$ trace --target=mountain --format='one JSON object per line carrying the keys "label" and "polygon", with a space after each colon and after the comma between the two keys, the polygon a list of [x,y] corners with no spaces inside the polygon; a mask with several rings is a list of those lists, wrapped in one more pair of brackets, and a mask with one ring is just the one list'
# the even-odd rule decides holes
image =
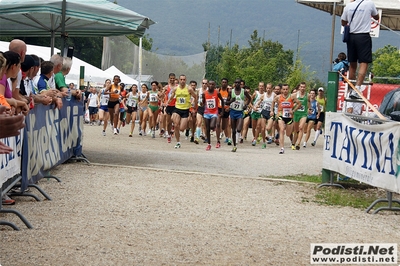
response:
{"label": "mountain", "polygon": [[[213,44],[222,44],[237,43],[241,46],[248,46],[247,42],[255,29],[259,36],[283,44],[284,49],[299,50],[299,55],[305,65],[309,65],[311,70],[316,72],[317,77],[325,83],[327,79],[327,72],[331,68],[330,55],[330,50],[332,26],[332,15],[298,3],[294,0],[253,0],[249,1],[233,0],[199,0],[195,1],[181,0],[160,0],[156,1],[142,0],[117,0],[118,4],[148,17],[157,22],[146,32],[153,40],[153,52],[170,55],[188,55],[203,52],[202,44],[209,40]],[[391,32],[381,31],[381,38],[373,38],[373,46],[374,50],[389,44],[397,46],[398,42]],[[340,28],[340,17],[336,17],[335,34],[334,58],[342,51],[346,52],[346,45],[341,41]]]}

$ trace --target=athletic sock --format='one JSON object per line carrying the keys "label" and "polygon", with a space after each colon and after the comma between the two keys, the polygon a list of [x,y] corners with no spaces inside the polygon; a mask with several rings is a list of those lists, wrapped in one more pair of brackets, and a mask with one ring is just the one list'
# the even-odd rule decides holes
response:
{"label": "athletic sock", "polygon": [[316,142],[320,134],[320,130],[317,130],[315,134],[314,141],[315,142]]}
{"label": "athletic sock", "polygon": [[196,138],[199,139],[201,134],[201,127],[196,127]]}

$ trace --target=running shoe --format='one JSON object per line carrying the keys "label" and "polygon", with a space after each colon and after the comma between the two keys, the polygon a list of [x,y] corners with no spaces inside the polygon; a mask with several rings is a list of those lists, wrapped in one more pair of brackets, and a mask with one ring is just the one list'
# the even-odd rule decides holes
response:
{"label": "running shoe", "polygon": [[310,144],[313,146],[317,145],[316,144],[316,142],[314,141]]}
{"label": "running shoe", "polygon": [[296,150],[296,146],[293,144],[292,143],[291,148],[292,150]]}
{"label": "running shoe", "polygon": [[235,145],[232,150],[232,152],[236,152],[237,151],[237,147]]}
{"label": "running shoe", "polygon": [[115,127],[113,131],[114,135],[118,135],[117,129]]}
{"label": "running shoe", "polygon": [[155,129],[156,130],[160,129],[159,128],[159,123],[157,123]]}
{"label": "running shoe", "polygon": [[101,127],[102,122],[100,119],[97,123],[99,127],[100,125]]}
{"label": "running shoe", "polygon": [[106,136],[106,133],[104,129],[102,132],[103,137],[104,136]]}
{"label": "running shoe", "polygon": [[181,144],[179,142],[173,147],[176,149],[181,148]]}
{"label": "running shoe", "polygon": [[139,136],[142,136],[143,134],[141,129],[139,132]]}
{"label": "running shoe", "polygon": [[228,139],[227,145],[232,145],[232,140],[230,139]]}
{"label": "running shoe", "polygon": [[256,146],[256,139],[253,139],[252,144],[252,146]]}
{"label": "running shoe", "polygon": [[279,139],[275,139],[275,143],[278,147],[279,143]]}
{"label": "running shoe", "polygon": [[296,145],[296,150],[300,150],[300,146],[298,145]]}
{"label": "running shoe", "polygon": [[257,144],[259,144],[261,142],[262,138],[260,135],[257,139]]}
{"label": "running shoe", "polygon": [[278,153],[280,154],[284,154],[284,148],[281,148],[280,152]]}
{"label": "running shoe", "polygon": [[190,142],[194,142],[194,137],[193,135],[190,139]]}
{"label": "running shoe", "polygon": [[266,149],[266,143],[263,143],[261,147],[262,149]]}
{"label": "running shoe", "polygon": [[171,136],[169,134],[167,138],[168,143],[171,143]]}
{"label": "running shoe", "polygon": [[[143,136],[147,136],[146,132],[144,130],[143,132]],[[150,133],[149,132],[149,134],[150,134]]]}
{"label": "running shoe", "polygon": [[152,133],[151,137],[152,135],[152,138],[155,138],[155,131],[153,129]]}
{"label": "running shoe", "polygon": [[243,138],[241,138],[240,141],[240,143],[243,143]]}
{"label": "running shoe", "polygon": [[205,140],[205,137],[202,135],[200,135],[200,138],[203,140]]}
{"label": "running shoe", "polygon": [[218,141],[216,144],[216,148],[220,148],[221,146],[220,142]]}
{"label": "running shoe", "polygon": [[121,133],[120,132],[120,131],[117,127],[117,134]]}
{"label": "running shoe", "polygon": [[186,129],[185,136],[188,137],[189,137],[189,129]]}
{"label": "running shoe", "polygon": [[273,142],[272,138],[269,138],[267,142],[267,144],[271,144]]}
{"label": "running shoe", "polygon": [[158,135],[163,136],[165,132],[165,131],[166,130],[162,129],[160,130],[160,134]]}
{"label": "running shoe", "polygon": [[130,132],[129,137],[132,137],[132,133],[131,134]]}
{"label": "running shoe", "polygon": [[307,143],[305,141],[303,144],[303,148],[306,148]]}
{"label": "running shoe", "polygon": [[211,150],[211,144],[208,144],[206,148],[206,152],[207,151]]}
{"label": "running shoe", "polygon": [[203,142],[204,143],[208,143],[208,139],[206,137]]}
{"label": "running shoe", "polygon": [[[228,143],[229,141],[229,138],[226,138],[224,142],[224,143]],[[230,144],[228,144],[228,145],[229,145]]]}
{"label": "running shoe", "polygon": [[15,204],[15,200],[12,199],[6,195],[4,195],[2,199],[2,205],[13,205]]}
{"label": "running shoe", "polygon": [[195,144],[199,144],[199,139],[196,138],[194,141]]}

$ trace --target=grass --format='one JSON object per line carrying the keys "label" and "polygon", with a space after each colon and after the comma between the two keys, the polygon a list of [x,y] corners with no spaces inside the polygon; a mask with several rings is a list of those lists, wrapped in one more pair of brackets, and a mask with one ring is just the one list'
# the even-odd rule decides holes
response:
{"label": "grass", "polygon": [[[341,185],[346,189],[337,188],[339,187],[328,186],[319,188],[315,187],[315,194],[307,198],[303,198],[302,202],[310,202],[310,201],[325,205],[333,206],[354,207],[352,208],[367,209],[377,198],[386,198],[386,191],[357,181],[353,179],[350,180],[334,182]],[[295,176],[277,177],[275,176],[269,178],[283,179],[307,182],[318,184],[321,184],[321,175],[297,175]],[[374,209],[384,206],[387,206],[387,203],[380,203],[374,206]],[[394,194],[394,198],[399,199],[398,194]],[[394,202],[393,207],[399,207],[399,205]]]}

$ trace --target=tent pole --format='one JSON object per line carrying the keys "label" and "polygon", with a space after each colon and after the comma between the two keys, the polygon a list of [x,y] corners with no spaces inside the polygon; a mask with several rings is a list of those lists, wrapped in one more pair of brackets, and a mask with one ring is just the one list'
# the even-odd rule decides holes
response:
{"label": "tent pole", "polygon": [[142,68],[142,36],[139,40],[139,69],[138,74],[139,74],[138,76],[139,86],[141,89],[142,80],[141,82]]}
{"label": "tent pole", "polygon": [[54,55],[55,38],[55,33],[53,30],[51,33],[51,51],[50,58],[53,54]]}
{"label": "tent pole", "polygon": [[62,10],[61,27],[61,35],[62,39],[61,44],[61,55],[63,58],[64,54],[65,43],[66,41],[67,35],[65,31],[65,26],[66,8],[66,0],[63,0],[62,5]]}
{"label": "tent pole", "polygon": [[330,69],[332,72],[333,63],[332,65],[333,59],[334,41],[335,27],[336,9],[336,2],[333,3],[332,20],[332,28],[331,39],[330,56]]}

